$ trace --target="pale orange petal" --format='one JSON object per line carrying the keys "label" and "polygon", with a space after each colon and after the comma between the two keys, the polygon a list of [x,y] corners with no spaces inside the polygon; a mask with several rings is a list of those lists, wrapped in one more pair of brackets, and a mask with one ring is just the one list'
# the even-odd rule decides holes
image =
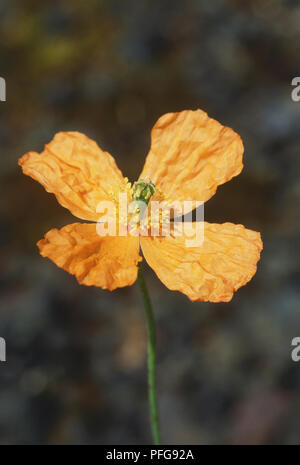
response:
{"label": "pale orange petal", "polygon": [[154,126],[151,135],[151,147],[141,174],[141,178],[149,177],[163,192],[171,200],[191,200],[206,201],[214,195],[218,186],[228,181],[241,172],[243,166],[242,162],[243,146],[241,139],[232,129],[223,126],[215,120],[208,117],[206,113],[200,110],[193,111],[188,110],[177,113],[169,113],[162,116]]}
{"label": "pale orange petal", "polygon": [[56,134],[51,142],[47,145],[42,153],[30,152],[21,157],[19,162],[25,174],[40,182],[48,192],[54,193],[59,203],[70,210],[73,215],[86,220],[98,220],[100,215],[96,213],[97,204],[103,200],[111,200],[109,192],[118,192],[120,184],[124,184],[124,179],[113,158],[109,153],[102,151],[96,143],[81,133],[75,132],[61,132]]}
{"label": "pale orange petal", "polygon": [[76,223],[65,226],[61,229],[52,229],[46,234],[44,239],[40,240],[37,244],[42,256],[50,258],[57,266],[76,276],[79,283],[89,286],[91,285],[111,290],[121,287],[128,286],[134,283],[137,277],[137,263],[142,259],[139,255],[139,245],[138,238],[130,236],[126,237],[102,237],[97,234],[95,224],[89,224]]}
{"label": "pale orange petal", "polygon": [[212,224],[204,222],[204,241],[200,247],[186,247],[186,237],[142,237],[141,244],[143,253],[148,263],[160,279],[169,289],[179,291],[185,294],[193,301],[227,302],[231,300],[234,292],[249,281],[255,273],[262,248],[260,233],[246,229],[244,226],[229,223],[221,224]]}

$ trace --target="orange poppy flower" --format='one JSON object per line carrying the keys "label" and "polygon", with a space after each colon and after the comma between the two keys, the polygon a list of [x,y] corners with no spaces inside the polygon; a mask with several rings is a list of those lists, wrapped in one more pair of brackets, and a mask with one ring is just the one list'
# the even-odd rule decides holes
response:
{"label": "orange poppy flower", "polygon": [[[262,241],[259,233],[231,223],[215,224],[204,222],[204,241],[200,247],[185,247],[185,236],[178,237],[172,232],[168,237],[138,236],[99,236],[94,223],[74,223],[59,229],[52,229],[37,244],[42,256],[50,258],[56,265],[74,275],[81,284],[92,285],[111,290],[133,284],[137,277],[140,245],[146,260],[162,282],[170,289],[184,293],[193,301],[205,301],[218,302],[231,300],[234,292],[249,281],[255,273],[262,248]],[[151,134],[151,147],[139,179],[149,179],[152,186],[172,201],[197,200],[206,201],[215,194],[217,187],[240,173],[242,169],[243,144],[239,136],[231,129],[210,118],[202,110],[188,111],[165,114],[156,123]],[[39,181],[49,193],[54,193],[59,203],[77,217],[94,222],[99,221],[98,202],[115,199],[120,191],[128,192],[128,180],[124,177],[110,154],[101,150],[97,144],[84,135],[77,132],[59,132],[41,154],[30,152],[21,157],[19,161],[24,173]]]}

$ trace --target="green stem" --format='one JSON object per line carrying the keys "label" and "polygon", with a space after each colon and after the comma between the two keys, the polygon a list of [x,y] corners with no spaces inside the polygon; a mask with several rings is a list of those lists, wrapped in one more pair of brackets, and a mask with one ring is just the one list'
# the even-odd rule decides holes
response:
{"label": "green stem", "polygon": [[155,344],[155,324],[152,306],[149,294],[144,277],[142,272],[141,263],[139,263],[138,278],[138,282],[142,296],[146,314],[148,341],[147,343],[148,347],[148,389],[150,413],[150,418],[153,438],[155,446],[161,444],[160,435],[160,429],[158,412],[156,390],[156,374],[155,361],[156,357]]}

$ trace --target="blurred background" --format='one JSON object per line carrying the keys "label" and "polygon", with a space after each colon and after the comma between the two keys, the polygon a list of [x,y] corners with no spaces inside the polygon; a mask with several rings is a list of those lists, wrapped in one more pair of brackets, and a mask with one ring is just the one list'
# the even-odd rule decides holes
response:
{"label": "blurred background", "polygon": [[291,338],[300,336],[299,155],[300,104],[291,100],[291,78],[300,75],[300,3],[296,0],[243,0],[188,1],[176,0],[156,2],[150,0],[0,1],[0,74],[7,82],[7,102],[0,102],[1,189],[0,246],[0,336],[7,340],[7,362],[0,362],[0,444],[151,444],[148,414],[146,370],[146,346],[144,313],[137,286],[110,292],[78,285],[75,278],[39,256],[36,243],[50,229],[74,222],[74,217],[36,182],[21,174],[16,160],[28,150],[40,151],[58,130],[75,130],[84,132],[115,157],[118,165],[131,181],[137,179],[150,145],[150,130],[160,115],[169,112],[200,108],[241,135],[245,146],[245,166],[241,175],[219,188],[216,195],[205,206],[206,221],[219,222],[231,221],[262,232],[264,249],[256,277],[236,294],[230,303],[192,303],[183,295],[167,290],[146,265],[146,276],[153,299],[158,330],[158,387],[163,439],[168,444],[300,444],[300,365],[291,360]]}

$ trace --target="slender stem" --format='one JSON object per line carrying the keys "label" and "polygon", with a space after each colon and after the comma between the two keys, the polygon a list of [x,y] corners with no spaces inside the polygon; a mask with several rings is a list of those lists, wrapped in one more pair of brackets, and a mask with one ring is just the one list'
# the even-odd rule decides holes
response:
{"label": "slender stem", "polygon": [[147,329],[148,339],[147,343],[148,349],[148,389],[150,413],[150,418],[153,438],[156,445],[161,444],[160,435],[160,429],[158,412],[156,390],[156,374],[155,361],[156,357],[155,342],[155,324],[152,306],[149,294],[142,271],[141,264],[139,264],[138,278],[138,282],[142,296],[146,314]]}

